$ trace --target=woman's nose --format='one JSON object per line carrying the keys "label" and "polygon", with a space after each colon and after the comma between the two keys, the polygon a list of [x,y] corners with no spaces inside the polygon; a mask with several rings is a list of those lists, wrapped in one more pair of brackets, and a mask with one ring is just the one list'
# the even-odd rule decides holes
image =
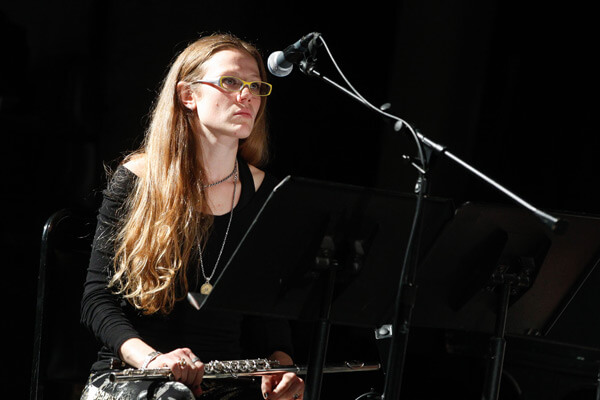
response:
{"label": "woman's nose", "polygon": [[253,95],[250,91],[250,88],[246,85],[244,85],[240,91],[238,93],[238,97],[239,101],[242,101],[248,99],[252,99]]}

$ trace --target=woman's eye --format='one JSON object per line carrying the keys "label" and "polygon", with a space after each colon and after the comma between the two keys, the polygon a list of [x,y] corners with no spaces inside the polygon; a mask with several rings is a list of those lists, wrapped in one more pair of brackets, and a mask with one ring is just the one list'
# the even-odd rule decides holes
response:
{"label": "woman's eye", "polygon": [[236,78],[228,77],[227,77],[222,79],[222,84],[228,87],[234,87],[239,86],[239,80],[237,80]]}

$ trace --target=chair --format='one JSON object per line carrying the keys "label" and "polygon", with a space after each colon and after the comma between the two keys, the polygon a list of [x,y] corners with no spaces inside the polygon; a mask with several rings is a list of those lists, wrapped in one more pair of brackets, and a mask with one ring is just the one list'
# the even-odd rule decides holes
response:
{"label": "chair", "polygon": [[91,334],[79,322],[81,296],[95,228],[95,218],[88,214],[64,208],[50,216],[44,227],[41,242],[39,275],[38,280],[30,395],[30,400],[52,399],[78,399],[89,374],[89,369],[96,356],[98,344]]}

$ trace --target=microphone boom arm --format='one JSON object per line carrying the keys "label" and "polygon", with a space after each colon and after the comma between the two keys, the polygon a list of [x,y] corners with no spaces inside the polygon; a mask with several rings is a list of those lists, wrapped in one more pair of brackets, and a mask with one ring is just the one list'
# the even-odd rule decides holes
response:
{"label": "microphone boom arm", "polygon": [[[553,231],[560,233],[566,229],[566,222],[547,213],[537,208],[506,188],[496,181],[487,176],[455,155],[448,151],[446,147],[432,141],[418,132],[413,132],[413,134],[420,143],[435,151],[436,153],[444,155],[451,160],[487,183],[531,212]],[[301,64],[301,71],[307,75],[318,78],[333,87],[341,91],[355,100],[383,115],[396,121],[401,124],[395,128],[398,132],[401,128],[402,124],[410,127],[405,121],[374,106],[359,95],[342,86],[318,72],[314,67],[314,63],[304,60]]]}

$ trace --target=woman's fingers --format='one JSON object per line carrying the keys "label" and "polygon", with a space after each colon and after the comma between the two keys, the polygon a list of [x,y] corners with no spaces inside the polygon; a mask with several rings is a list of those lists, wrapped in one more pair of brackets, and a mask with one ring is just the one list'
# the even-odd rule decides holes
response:
{"label": "woman's fingers", "polygon": [[282,380],[279,384],[273,391],[277,396],[274,398],[279,399],[286,399],[295,400],[303,398],[304,390],[304,381],[295,375],[295,374],[289,373],[285,374]]}
{"label": "woman's fingers", "polygon": [[178,366],[182,372],[181,381],[190,387],[194,389],[198,388],[202,380],[204,373],[204,365],[201,361],[191,350],[186,348],[187,349],[182,349],[182,354],[178,362]]}
{"label": "woman's fingers", "polygon": [[264,397],[270,400],[289,400],[302,399],[304,391],[304,381],[295,374],[293,373],[286,373],[284,374],[265,377],[262,382],[261,387]]}
{"label": "woman's fingers", "polygon": [[199,357],[190,352],[191,370],[195,372],[195,375],[193,379],[191,379],[190,386],[196,396],[202,394],[201,386],[200,385],[202,381],[204,373],[204,365]]}
{"label": "woman's fingers", "polygon": [[266,375],[262,377],[261,384],[261,390],[263,394],[263,397],[266,399],[270,393],[272,393],[273,388],[276,387],[277,383],[281,377],[280,375]]}
{"label": "woman's fingers", "polygon": [[191,363],[191,358],[190,360],[188,356],[184,355],[180,356],[178,362],[177,360],[176,366],[179,370],[181,374],[179,381],[186,384],[189,382],[189,377],[194,374],[193,373],[190,369],[190,364],[193,365],[193,363]]}
{"label": "woman's fingers", "polygon": [[154,368],[168,368],[171,370],[174,379],[185,384],[194,390],[195,393],[201,393],[200,386],[204,373],[204,365],[201,361],[190,349],[182,348],[159,356],[149,364],[149,367]]}

